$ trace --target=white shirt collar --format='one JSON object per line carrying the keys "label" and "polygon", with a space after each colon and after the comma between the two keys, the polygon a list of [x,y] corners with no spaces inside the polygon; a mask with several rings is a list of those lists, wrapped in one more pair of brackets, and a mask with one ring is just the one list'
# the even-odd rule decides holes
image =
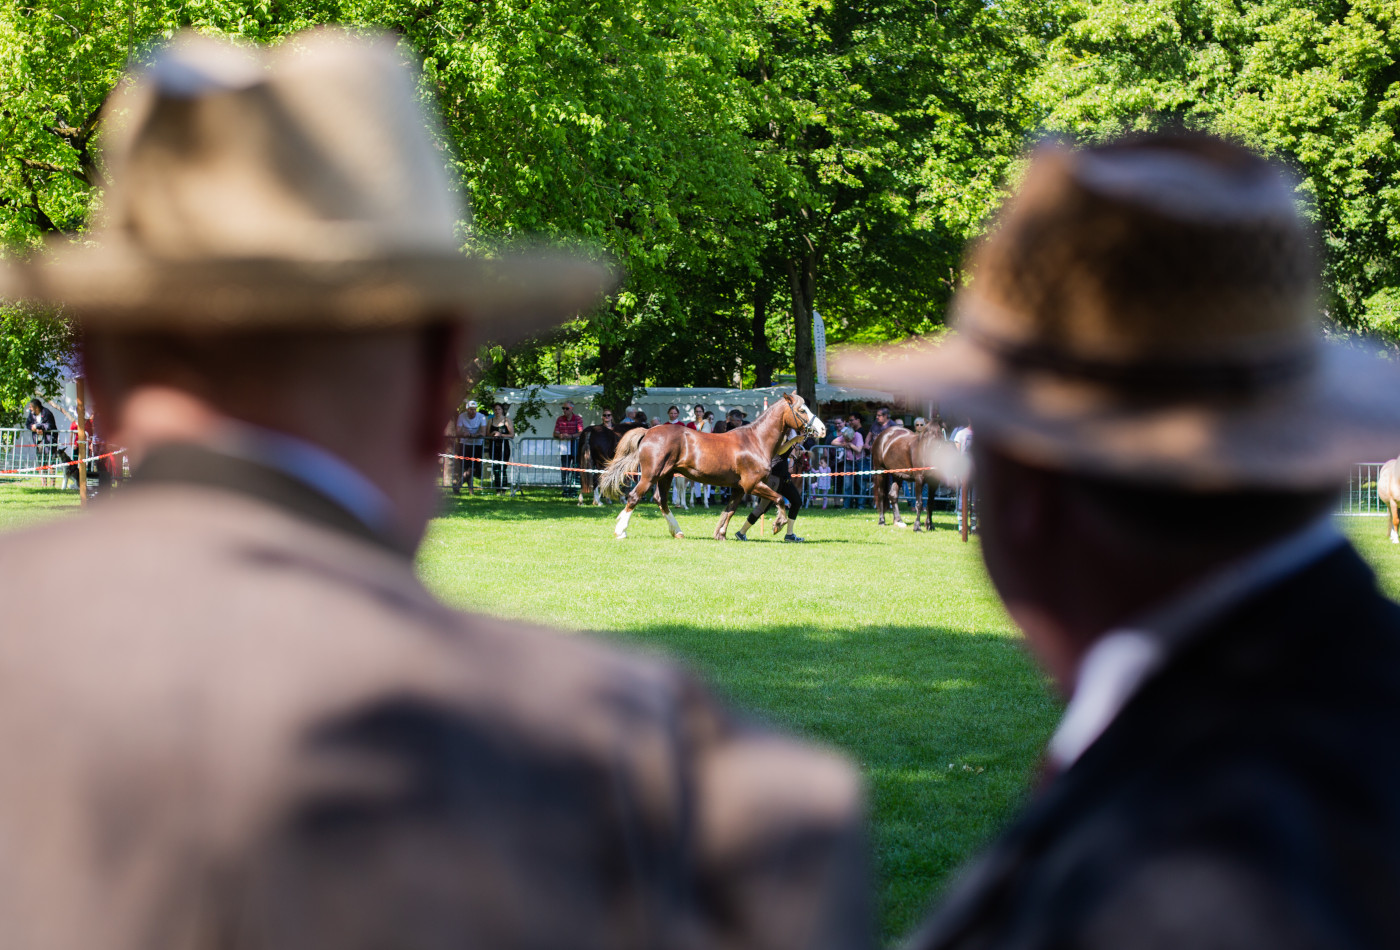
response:
{"label": "white shirt collar", "polygon": [[1062,770],[1069,767],[1097,740],[1141,687],[1202,625],[1252,594],[1316,561],[1345,542],[1328,515],[1295,533],[1228,566],[1129,625],[1108,632],[1087,651],[1078,668],[1075,691],[1046,751],[1052,764]]}
{"label": "white shirt collar", "polygon": [[393,506],[388,496],[371,480],[347,462],[327,450],[308,441],[269,429],[231,420],[224,420],[219,426],[215,441],[219,451],[281,472],[336,502],[376,532],[387,534],[392,530]]}

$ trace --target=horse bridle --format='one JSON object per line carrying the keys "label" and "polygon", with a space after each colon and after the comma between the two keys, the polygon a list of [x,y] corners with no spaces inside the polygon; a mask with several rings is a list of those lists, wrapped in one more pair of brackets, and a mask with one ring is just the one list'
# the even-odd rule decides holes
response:
{"label": "horse bridle", "polygon": [[790,408],[792,408],[794,418],[801,423],[800,430],[804,436],[811,436],[815,434],[815,430],[812,424],[816,417],[809,407],[804,404],[801,408],[808,412],[808,417],[804,422],[797,414],[797,407],[793,406],[789,403]]}

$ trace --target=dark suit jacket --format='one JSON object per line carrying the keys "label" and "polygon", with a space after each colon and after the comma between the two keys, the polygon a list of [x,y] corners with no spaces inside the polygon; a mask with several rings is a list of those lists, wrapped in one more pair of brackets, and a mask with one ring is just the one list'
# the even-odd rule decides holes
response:
{"label": "dark suit jacket", "polygon": [[[579,636],[449,609],[423,590],[408,558],[321,494],[272,470],[197,449],[164,449],[148,457],[129,486],[90,513],[0,538],[0,569],[30,593],[8,607],[0,655],[0,946],[7,950],[445,950],[449,948],[839,948],[868,946],[871,934],[858,781],[845,760],[738,721],[684,672]],[[51,569],[76,557],[93,559],[82,581],[82,610],[53,612],[55,603],[77,604],[72,574]]]}
{"label": "dark suit jacket", "polygon": [[1070,950],[1200,950],[1273,950],[1400,947],[1400,609],[1377,593],[1369,568],[1346,546],[1217,618],[1134,698],[1093,746],[1029,805],[1024,815],[959,882],[912,945],[920,950]]}
{"label": "dark suit jacket", "polygon": [[36,443],[54,442],[57,438],[57,426],[55,418],[51,410],[45,407],[37,414],[30,410],[26,411],[24,427],[38,426],[38,432],[31,432]]}

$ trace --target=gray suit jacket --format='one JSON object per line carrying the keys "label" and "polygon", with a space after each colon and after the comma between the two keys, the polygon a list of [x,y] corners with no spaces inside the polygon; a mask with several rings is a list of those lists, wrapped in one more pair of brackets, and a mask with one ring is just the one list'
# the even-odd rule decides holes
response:
{"label": "gray suit jacket", "polygon": [[845,761],[739,722],[678,669],[579,637],[449,610],[422,589],[406,556],[381,544],[325,499],[276,473],[193,450],[182,460],[152,459],[152,473],[91,513],[0,539],[0,572],[30,594],[8,604],[0,661],[0,930],[6,950],[163,950],[167,948],[427,948],[859,947],[872,938],[858,780]]}

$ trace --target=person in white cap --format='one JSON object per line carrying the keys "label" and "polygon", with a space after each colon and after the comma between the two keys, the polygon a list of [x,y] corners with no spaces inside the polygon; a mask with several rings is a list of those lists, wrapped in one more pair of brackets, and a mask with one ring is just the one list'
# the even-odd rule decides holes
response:
{"label": "person in white cap", "polygon": [[[479,411],[478,403],[475,399],[467,400],[463,411],[456,420],[456,427],[459,440],[459,454],[464,458],[458,471],[465,474],[465,482],[469,495],[476,493],[476,485],[482,482],[485,439],[490,422],[489,417]],[[460,491],[462,479],[460,474],[453,491]]]}

